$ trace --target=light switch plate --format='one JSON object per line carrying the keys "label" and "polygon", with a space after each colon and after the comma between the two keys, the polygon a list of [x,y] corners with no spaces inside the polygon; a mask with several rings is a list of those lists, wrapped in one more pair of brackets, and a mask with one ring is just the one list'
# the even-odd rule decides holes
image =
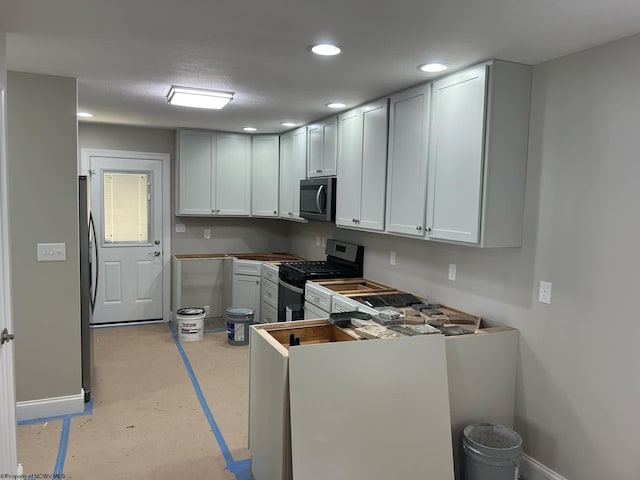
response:
{"label": "light switch plate", "polygon": [[390,265],[396,265],[396,253],[395,251],[391,251],[390,254]]}
{"label": "light switch plate", "polygon": [[204,238],[206,239],[210,239],[211,237],[211,229],[204,229]]}
{"label": "light switch plate", "polygon": [[539,290],[539,303],[551,304],[552,282],[540,281]]}
{"label": "light switch plate", "polygon": [[38,243],[37,246],[37,258],[39,262],[44,261],[66,261],[66,243]]}

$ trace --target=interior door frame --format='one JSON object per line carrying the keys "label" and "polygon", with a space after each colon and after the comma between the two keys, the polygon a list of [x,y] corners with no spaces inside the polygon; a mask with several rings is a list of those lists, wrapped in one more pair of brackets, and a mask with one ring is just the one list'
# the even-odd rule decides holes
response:
{"label": "interior door frame", "polygon": [[170,155],[163,153],[128,151],[82,148],[80,158],[79,175],[90,175],[91,157],[105,157],[129,159],[135,162],[135,160],[157,160],[162,162],[162,191],[163,195],[162,206],[162,231],[163,259],[162,268],[163,288],[162,297],[163,295],[162,315],[165,322],[171,321],[171,307],[170,303],[171,297],[170,293],[171,287],[171,227],[170,220],[171,210],[170,187],[171,183],[170,174],[171,170],[170,163]]}

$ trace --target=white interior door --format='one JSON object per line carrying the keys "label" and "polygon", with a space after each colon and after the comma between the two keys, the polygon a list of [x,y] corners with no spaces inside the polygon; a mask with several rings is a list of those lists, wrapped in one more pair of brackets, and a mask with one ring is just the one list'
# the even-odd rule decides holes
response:
{"label": "white interior door", "polygon": [[162,162],[157,160],[130,159],[118,157],[91,156],[91,206],[96,228],[96,238],[98,273],[98,283],[93,323],[103,323],[163,319],[163,235],[162,212],[163,199]]}
{"label": "white interior door", "polygon": [[[11,474],[16,472],[17,462],[15,404],[14,362],[13,342],[4,342],[0,347],[0,473],[6,473]],[[5,131],[4,121],[5,115],[5,90],[4,85],[0,83],[0,333],[6,328],[8,333],[13,333],[12,327],[10,301],[9,263],[7,222],[6,181],[7,177],[6,170],[4,135]]]}

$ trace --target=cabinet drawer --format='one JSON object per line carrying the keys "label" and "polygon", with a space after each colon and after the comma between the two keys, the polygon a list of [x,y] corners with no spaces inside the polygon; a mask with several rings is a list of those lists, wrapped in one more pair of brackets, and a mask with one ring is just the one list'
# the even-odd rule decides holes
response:
{"label": "cabinet drawer", "polygon": [[334,295],[332,299],[331,308],[332,313],[336,312],[357,311],[360,304],[355,301],[339,295]]}
{"label": "cabinet drawer", "polygon": [[234,259],[233,273],[235,274],[255,276],[261,276],[261,270],[262,262],[250,260],[240,260]]}
{"label": "cabinet drawer", "polygon": [[275,283],[278,283],[278,279],[279,267],[265,262],[262,266],[262,278]]}
{"label": "cabinet drawer", "polygon": [[[262,314],[261,323],[273,323],[277,322],[277,308],[267,303],[263,303],[262,308]],[[264,282],[267,283],[269,282]]]}
{"label": "cabinet drawer", "polygon": [[271,281],[262,281],[262,298],[263,302],[269,303],[273,306],[277,306],[278,302],[278,285]]}
{"label": "cabinet drawer", "polygon": [[327,312],[331,311],[331,299],[333,295],[332,291],[324,287],[315,284],[311,282],[307,282],[305,288],[305,301],[310,303],[323,310]]}

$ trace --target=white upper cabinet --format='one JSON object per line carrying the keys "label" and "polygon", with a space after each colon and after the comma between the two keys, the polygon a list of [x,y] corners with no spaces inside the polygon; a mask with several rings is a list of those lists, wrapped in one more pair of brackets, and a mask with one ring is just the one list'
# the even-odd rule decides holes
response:
{"label": "white upper cabinet", "polygon": [[213,215],[248,216],[250,212],[250,137],[245,135],[195,130],[178,130],[177,185],[178,189],[176,210],[179,215],[191,215],[208,216]]}
{"label": "white upper cabinet", "polygon": [[177,202],[176,211],[183,215],[211,215],[213,211],[213,160],[215,141],[215,132],[179,130],[177,140],[178,153],[177,176],[177,185],[178,191],[176,197]]}
{"label": "white upper cabinet", "polygon": [[280,138],[280,186],[279,217],[287,219],[305,221],[300,216],[300,180],[306,178],[307,152],[307,130],[305,126],[298,129],[284,134]]}
{"label": "white upper cabinet", "polygon": [[215,163],[215,209],[217,215],[238,216],[249,216],[251,208],[250,202],[251,188],[251,137],[246,135],[226,133],[217,133]]}
{"label": "white upper cabinet", "polygon": [[388,100],[384,99],[363,106],[340,115],[338,124],[339,130],[338,166],[337,173],[336,225],[361,229],[379,231],[384,230],[386,169],[387,155],[388,109]]}
{"label": "white upper cabinet", "polygon": [[430,84],[425,84],[394,94],[390,98],[389,141],[387,179],[386,231],[406,235],[420,237],[424,236],[426,178],[427,161]]}
{"label": "white upper cabinet", "polygon": [[337,117],[334,116],[308,126],[308,146],[309,150],[308,157],[308,170],[307,175],[309,178],[336,175],[337,145]]}
{"label": "white upper cabinet", "polygon": [[486,247],[521,246],[522,226],[522,214],[524,199],[531,78],[531,70],[528,66],[499,61],[491,61],[462,71],[433,83],[427,198],[426,239],[457,242]]}
{"label": "white upper cabinet", "polygon": [[257,135],[252,137],[252,207],[251,212],[253,216],[270,217],[278,217],[279,167],[279,137],[276,135]]}

